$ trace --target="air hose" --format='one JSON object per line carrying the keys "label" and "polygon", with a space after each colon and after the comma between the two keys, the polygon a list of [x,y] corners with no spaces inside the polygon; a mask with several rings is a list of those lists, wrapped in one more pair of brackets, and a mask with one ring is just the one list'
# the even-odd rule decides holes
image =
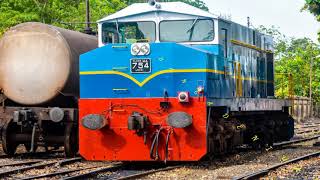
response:
{"label": "air hose", "polygon": [[[159,158],[159,137],[163,128],[160,128],[156,133],[153,139],[153,140],[150,151],[150,158],[156,160],[160,159]],[[155,152],[155,157],[154,154],[154,150]]]}
{"label": "air hose", "polygon": [[165,158],[165,162],[164,160],[165,164],[166,164],[168,157],[168,152],[169,146],[168,148],[169,144],[170,136],[172,132],[172,130],[170,130],[167,135],[166,140],[166,145]]}

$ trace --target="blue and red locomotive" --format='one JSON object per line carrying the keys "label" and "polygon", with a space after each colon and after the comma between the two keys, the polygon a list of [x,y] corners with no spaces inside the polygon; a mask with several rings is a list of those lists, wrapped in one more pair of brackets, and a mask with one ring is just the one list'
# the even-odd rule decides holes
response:
{"label": "blue and red locomotive", "polygon": [[99,21],[99,48],[81,55],[80,62],[80,98],[79,103],[80,119],[79,136],[80,154],[88,160],[135,161],[197,161],[206,155],[219,154],[227,152],[242,144],[262,147],[270,145],[274,142],[288,140],[293,136],[293,120],[289,113],[290,101],[274,99],[274,73],[273,42],[272,38],[252,29],[218,17],[210,13],[180,2],[168,3],[157,3],[156,2],[134,4]]}

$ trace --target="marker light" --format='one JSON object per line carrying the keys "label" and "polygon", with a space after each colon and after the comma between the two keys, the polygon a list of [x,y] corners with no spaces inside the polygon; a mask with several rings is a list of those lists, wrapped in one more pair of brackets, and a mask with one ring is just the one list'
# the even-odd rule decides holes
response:
{"label": "marker light", "polygon": [[184,103],[190,102],[189,101],[190,97],[189,92],[179,92],[178,94],[178,98],[179,102]]}
{"label": "marker light", "polygon": [[151,50],[150,44],[146,43],[135,43],[131,45],[131,54],[135,56],[146,56],[150,54]]}
{"label": "marker light", "polygon": [[203,94],[204,92],[204,87],[203,86],[199,86],[198,88],[197,86],[197,90],[198,94]]}
{"label": "marker light", "polygon": [[145,44],[141,46],[140,51],[143,55],[148,55],[150,51],[150,48]]}
{"label": "marker light", "polygon": [[140,52],[140,48],[138,44],[136,44],[132,46],[131,51],[132,55],[138,55]]}

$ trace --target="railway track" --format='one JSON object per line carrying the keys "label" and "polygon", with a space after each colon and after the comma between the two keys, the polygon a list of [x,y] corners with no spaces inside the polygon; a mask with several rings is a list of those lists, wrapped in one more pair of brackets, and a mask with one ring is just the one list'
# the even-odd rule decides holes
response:
{"label": "railway track", "polygon": [[[110,167],[89,171],[83,174],[71,176],[66,177],[68,178],[62,178],[65,180],[82,179],[93,178],[110,179],[115,180],[115,179],[119,180],[128,179],[136,179],[156,173],[160,172],[173,170],[179,168],[184,167],[184,165],[174,165],[166,167],[161,166],[157,167],[153,167],[145,168],[147,167],[137,168],[132,168],[132,167],[121,164],[117,164],[117,165]],[[311,141],[318,139],[320,135],[312,137],[301,139],[294,140],[286,142],[278,143],[274,144],[275,149],[287,146],[304,142]]]}
{"label": "railway track", "polygon": [[301,124],[296,125],[295,130],[295,134],[299,136],[309,134],[319,134],[320,132],[320,123],[307,123],[309,122]]}
{"label": "railway track", "polygon": [[316,140],[320,138],[320,135],[314,135],[316,136],[306,138],[291,140],[292,141],[288,141],[277,143],[276,143],[272,146],[275,148],[279,148],[290,145],[295,144],[301,143],[304,142]]}
{"label": "railway track", "polygon": [[160,172],[167,171],[183,167],[183,165],[179,165],[177,166],[168,167],[157,169],[151,170],[144,172],[138,172],[132,173],[131,171],[131,175],[125,175],[117,178],[113,178],[113,179],[122,180],[138,178],[144,177],[148,175]]}
{"label": "railway track", "polygon": [[162,164],[163,165],[155,165],[157,166],[152,165],[139,167],[140,166],[136,167],[136,164],[128,165],[118,164],[116,165],[108,168],[104,168],[87,172],[87,173],[82,174],[73,176],[69,176],[65,178],[63,178],[63,180],[84,179],[90,178],[95,178],[111,180],[121,180],[132,179],[141,178],[145,176],[159,172],[167,171],[183,167],[183,165],[172,165],[166,166]]}
{"label": "railway track", "polygon": [[[105,179],[129,179],[141,177],[154,173],[162,171],[166,171],[181,167],[183,165],[173,166],[166,166],[163,164],[158,165],[138,166],[136,164],[110,163],[105,163],[101,165],[94,165],[87,167],[78,167],[78,165],[73,165],[80,162],[87,163],[91,163],[83,161],[81,157],[76,158],[66,159],[48,159],[45,161],[42,159],[24,159],[22,160],[16,159],[12,162],[0,165],[0,179],[21,179],[26,180],[48,178],[61,179],[65,180],[78,179],[97,178],[97,177]],[[38,171],[40,169],[48,169],[49,173],[42,172]],[[75,166],[72,168],[66,166],[66,165]],[[34,173],[29,174],[28,171],[33,171]]]}
{"label": "railway track", "polygon": [[[2,167],[9,167],[11,168],[7,170],[3,168],[2,168],[0,172],[0,178],[11,178],[15,179],[17,177],[11,176],[17,173],[22,173],[29,170],[35,169],[39,169],[51,166],[54,166],[59,167],[67,165],[67,164],[81,161],[81,158],[77,157],[77,158],[66,159],[60,160],[55,160],[47,162],[42,160],[30,161],[24,161],[6,164]],[[24,179],[29,179],[29,177],[24,177]]]}
{"label": "railway track", "polygon": [[40,159],[57,158],[62,158],[64,157],[63,153],[65,153],[62,151],[50,151],[46,152],[37,152],[33,153],[27,152],[16,154],[12,156],[8,155],[3,155],[5,154],[0,155],[0,159],[9,158],[23,158],[34,159],[32,158]]}
{"label": "railway track", "polygon": [[[296,163],[303,160],[309,159],[315,157],[320,157],[320,151],[316,152],[305,155],[280,163],[274,165],[261,170],[260,170],[250,173],[240,176],[232,178],[233,180],[252,179],[258,179],[264,176],[270,172],[275,170],[286,165]],[[277,143],[276,142],[273,146],[274,149],[286,147],[292,145],[301,143],[315,140],[320,139],[320,135],[315,135],[315,136],[307,138],[297,139],[285,142]]]}
{"label": "railway track", "polygon": [[247,174],[239,177],[233,178],[233,180],[253,179],[257,179],[267,174],[272,171],[277,169],[283,166],[294,163],[314,157],[320,157],[320,150],[319,152],[308,154],[291,160],[281,163],[275,165],[262,170]]}
{"label": "railway track", "polygon": [[[84,162],[80,157],[69,159],[61,159],[61,157],[57,157],[57,154],[62,154],[58,151],[50,151],[48,156],[48,152],[32,153],[24,153],[15,155],[12,162],[0,164],[0,178],[11,179],[26,179],[24,180],[32,179],[49,178],[69,180],[70,179],[86,179],[90,178],[113,179],[132,179],[139,178],[159,172],[172,170],[186,166],[184,165],[172,165],[166,166],[163,164],[156,166],[147,166],[137,167],[136,164],[108,163],[87,166],[81,167],[83,166],[74,165],[74,167],[68,167],[66,166],[78,163],[82,163],[86,164],[91,162]],[[312,137],[293,140],[288,142],[274,143],[273,148],[275,149],[283,147],[287,147],[291,145],[314,140],[320,138],[320,134]],[[37,170],[46,168],[51,170],[43,172],[37,172]],[[280,167],[280,163],[271,167],[270,170]],[[3,155],[0,156],[0,160],[4,158],[8,158],[8,156]],[[239,179],[245,179],[248,174],[238,178]],[[38,173],[28,173],[28,171],[32,171],[32,170]]]}

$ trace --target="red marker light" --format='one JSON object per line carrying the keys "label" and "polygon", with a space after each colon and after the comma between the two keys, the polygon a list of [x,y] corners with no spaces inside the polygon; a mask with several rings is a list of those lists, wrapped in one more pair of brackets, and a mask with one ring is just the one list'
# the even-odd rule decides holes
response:
{"label": "red marker light", "polygon": [[184,103],[188,103],[189,102],[190,96],[189,92],[179,92],[178,94],[178,98],[179,102]]}

